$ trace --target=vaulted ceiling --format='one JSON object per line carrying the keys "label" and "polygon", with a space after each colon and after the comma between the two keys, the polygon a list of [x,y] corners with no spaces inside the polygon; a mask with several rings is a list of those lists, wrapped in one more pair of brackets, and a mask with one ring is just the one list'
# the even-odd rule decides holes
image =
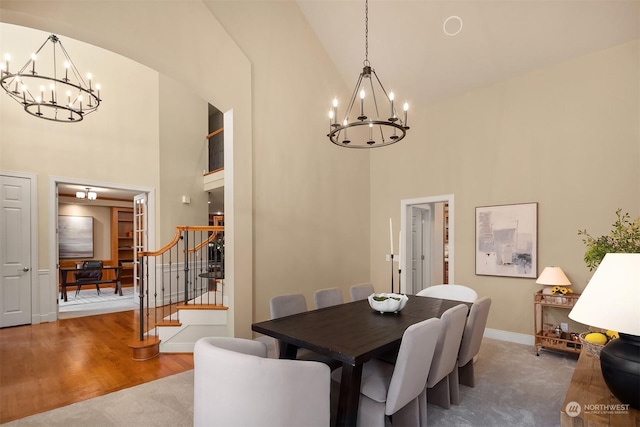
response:
{"label": "vaulted ceiling", "polygon": [[[640,24],[639,0],[369,0],[368,58],[388,92],[394,91],[399,102],[407,100],[412,105],[424,105],[517,76],[539,68],[562,62],[639,38]],[[298,0],[297,3],[350,88],[354,86],[365,57],[365,0]],[[446,35],[445,30],[450,33],[460,32],[456,35]]]}

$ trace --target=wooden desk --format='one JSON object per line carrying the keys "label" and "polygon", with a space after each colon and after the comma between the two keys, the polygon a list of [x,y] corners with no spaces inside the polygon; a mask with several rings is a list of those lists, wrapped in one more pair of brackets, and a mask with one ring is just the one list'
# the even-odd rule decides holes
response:
{"label": "wooden desk", "polygon": [[[561,409],[561,427],[602,427],[607,426],[628,427],[635,427],[640,426],[640,411],[629,407],[628,410],[619,407],[621,403],[609,390],[603,378],[599,360],[585,350],[580,353],[571,382]],[[570,416],[572,401],[580,405],[580,412],[575,416]],[[617,412],[616,409],[623,409]],[[604,405],[613,405],[608,407]]]}
{"label": "wooden desk", "polygon": [[[121,266],[105,266],[101,267],[86,267],[81,269],[75,268],[60,268],[61,278],[61,297],[66,303],[67,299],[67,286],[77,286],[78,290],[83,285],[97,285],[101,284],[114,283],[116,284],[115,293],[119,293],[120,296],[123,296],[120,276],[122,268]],[[95,280],[86,280],[79,282],[68,282],[67,278],[69,272],[103,271],[108,270],[115,270],[115,279]]]}
{"label": "wooden desk", "polygon": [[425,297],[409,296],[409,300],[403,310],[398,314],[389,313],[381,314],[371,309],[367,300],[357,301],[253,324],[251,330],[280,339],[280,358],[294,359],[298,348],[306,348],[341,362],[343,366],[338,406],[337,426],[356,426],[363,363],[399,346],[404,331],[411,325],[430,318],[441,316],[444,311],[462,303],[456,301]]}

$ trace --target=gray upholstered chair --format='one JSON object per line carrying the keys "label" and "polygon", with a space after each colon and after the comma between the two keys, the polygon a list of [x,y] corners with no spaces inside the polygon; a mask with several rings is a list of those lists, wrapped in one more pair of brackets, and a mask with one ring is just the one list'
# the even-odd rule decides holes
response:
{"label": "gray upholstered chair", "polygon": [[266,358],[266,346],[259,341],[225,337],[208,337],[197,340],[194,350],[194,427],[215,425],[226,426],[330,426],[330,370],[326,365],[316,362]]}
{"label": "gray upholstered chair", "polygon": [[313,296],[316,309],[328,307],[341,304],[344,302],[342,293],[341,289],[336,287],[332,288],[321,289],[316,291]]}
{"label": "gray upholstered chair", "polygon": [[487,297],[483,297],[474,302],[469,312],[464,330],[458,355],[457,365],[457,369],[454,369],[450,377],[450,390],[451,402],[455,404],[460,404],[459,384],[468,385],[466,386],[475,387],[474,372],[474,358],[479,352],[491,304],[491,299]]}
{"label": "gray upholstered chair", "polygon": [[366,299],[373,293],[375,292],[372,284],[367,282],[368,283],[363,283],[354,285],[349,288],[350,295],[351,301],[356,301]]}
{"label": "gray upholstered chair", "polygon": [[473,303],[479,297],[476,291],[466,286],[453,284],[445,284],[443,285],[436,285],[423,289],[416,294],[418,296],[423,296],[446,299]]}
{"label": "gray upholstered chair", "polygon": [[[443,329],[443,320],[432,318],[412,325],[406,329],[401,342],[396,365],[391,364],[375,359],[365,363],[363,367],[357,425],[364,427],[385,426],[386,416],[393,417],[388,421],[393,425],[419,425],[420,415],[418,398],[423,392],[426,384],[428,372],[424,365],[429,366],[433,357],[438,337]],[[332,372],[332,380],[340,382],[341,369]]]}
{"label": "gray upholstered chair", "polygon": [[449,376],[455,368],[458,354],[465,325],[468,309],[466,305],[461,304],[447,310],[442,314],[441,319],[443,323],[443,327],[438,338],[434,356],[429,368],[429,372],[425,390],[422,394],[420,400],[420,406],[421,420],[426,424],[426,405],[427,401],[438,405],[446,409],[450,408],[450,399]]}

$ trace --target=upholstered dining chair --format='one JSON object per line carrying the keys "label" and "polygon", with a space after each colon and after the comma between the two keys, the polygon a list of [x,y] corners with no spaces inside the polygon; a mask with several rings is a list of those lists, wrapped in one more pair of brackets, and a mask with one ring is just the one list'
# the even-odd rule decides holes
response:
{"label": "upholstered dining chair", "polygon": [[226,337],[208,337],[197,340],[194,349],[194,427],[215,425],[226,426],[324,426],[330,426],[330,370],[326,365],[316,362],[266,358],[266,346],[260,341]]}
{"label": "upholstered dining chair", "polygon": [[331,288],[321,289],[316,291],[313,296],[316,309],[328,307],[344,303],[342,292],[340,288],[335,287]]}
{"label": "upholstered dining chair", "polygon": [[372,284],[367,282],[368,283],[362,283],[351,286],[349,290],[350,294],[351,302],[366,299],[373,293],[375,292]]}
{"label": "upholstered dining chair", "polygon": [[453,284],[446,284],[442,285],[434,285],[421,290],[416,295],[460,301],[465,302],[473,302],[478,299],[478,295],[476,291],[466,286]]}
{"label": "upholstered dining chair", "polygon": [[[363,369],[357,420],[357,426],[368,427],[385,427],[387,416],[391,417],[391,425],[418,425],[420,418],[418,397],[423,393],[427,381],[428,369],[424,368],[431,363],[438,338],[443,328],[443,321],[437,318],[432,318],[409,326],[405,331],[402,338],[396,365],[390,364],[377,359],[370,360],[363,365]],[[332,372],[332,380],[339,382],[341,375],[341,369]]]}
{"label": "upholstered dining chair", "polygon": [[[273,297],[270,301],[270,311],[272,320],[273,319],[292,315],[308,311],[305,297],[301,294],[287,294]],[[316,353],[307,349],[302,348],[298,350],[296,358],[303,360],[317,361],[327,364],[332,370],[337,368],[342,365],[333,359]],[[271,337],[264,337],[264,339],[273,339],[275,342],[276,353],[279,353],[281,343]]]}
{"label": "upholstered dining chair", "polygon": [[437,341],[436,347],[433,359],[430,365],[425,365],[425,369],[429,370],[428,377],[425,389],[419,400],[420,418],[424,425],[426,422],[426,407],[427,401],[447,409],[451,407],[450,399],[449,376],[456,366],[457,357],[461,343],[462,336],[468,311],[468,307],[464,304],[460,304],[445,311],[440,318],[443,322],[443,326]]}
{"label": "upholstered dining chair", "polygon": [[474,358],[479,352],[491,304],[491,299],[487,297],[483,297],[474,302],[470,310],[463,333],[456,366],[450,377],[450,391],[451,403],[456,404],[460,404],[459,384],[475,387],[474,372]]}

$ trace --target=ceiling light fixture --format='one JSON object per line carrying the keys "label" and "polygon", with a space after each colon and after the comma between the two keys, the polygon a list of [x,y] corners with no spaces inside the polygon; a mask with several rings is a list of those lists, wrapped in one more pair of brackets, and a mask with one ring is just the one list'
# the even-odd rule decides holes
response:
{"label": "ceiling light fixture", "polygon": [[[11,56],[7,53],[4,58],[4,62],[0,62],[0,83],[5,92],[23,106],[26,112],[36,117],[59,122],[80,122],[86,114],[96,111],[101,101],[100,96],[100,84],[92,85],[92,76],[89,72],[86,76],[88,85],[69,56],[66,50],[57,36],[52,34],[47,39],[19,71],[11,74],[10,67]],[[57,60],[57,49],[65,59],[61,65]],[[41,70],[47,66],[43,64],[52,64],[52,69],[45,71]],[[43,50],[48,44],[51,50]]]}
{"label": "ceiling light fixture", "polygon": [[89,188],[86,188],[87,192],[81,191],[77,191],[76,194],[76,198],[83,199],[86,197],[87,199],[92,201],[97,199],[97,193]]}
{"label": "ceiling light fixture", "polygon": [[[338,123],[338,100],[334,97],[333,106],[329,113],[330,129],[328,136],[331,142],[341,147],[356,148],[373,148],[386,146],[396,143],[404,138],[408,129],[407,118],[408,104],[404,102],[403,117],[400,118],[394,104],[394,92],[387,93],[368,59],[368,0],[365,0],[365,58],[363,62],[364,67],[358,79],[343,120]],[[389,108],[385,107],[383,113],[378,110],[378,97],[390,102]],[[357,96],[360,98],[359,113],[352,112]],[[370,100],[365,110],[365,98]],[[388,113],[390,117],[384,117]]]}

